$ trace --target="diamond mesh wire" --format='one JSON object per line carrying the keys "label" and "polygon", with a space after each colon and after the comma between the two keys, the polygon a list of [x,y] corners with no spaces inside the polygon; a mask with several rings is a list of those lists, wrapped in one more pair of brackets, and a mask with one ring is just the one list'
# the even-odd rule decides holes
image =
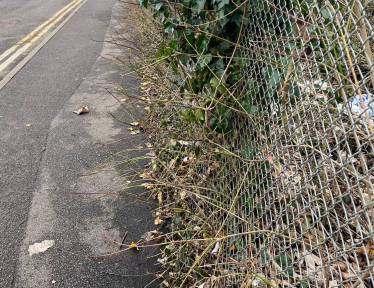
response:
{"label": "diamond mesh wire", "polygon": [[[374,261],[373,232],[373,158],[374,99],[372,97],[374,81],[372,52],[373,48],[374,1],[279,1],[271,0],[259,1],[251,0],[248,10],[248,17],[241,43],[242,68],[245,73],[240,101],[244,99],[253,107],[245,121],[236,119],[233,125],[238,131],[237,147],[245,161],[241,161],[241,170],[246,172],[239,179],[231,178],[235,182],[233,191],[238,190],[239,200],[235,212],[248,222],[232,218],[232,225],[228,225],[227,234],[239,234],[244,231],[265,231],[238,237],[232,257],[241,261],[248,259],[246,277],[252,276],[254,287],[262,287],[266,284],[283,287],[374,287],[373,268]],[[234,277],[228,285],[240,283],[244,277]]]}
{"label": "diamond mesh wire", "polygon": [[[242,77],[234,86],[233,91],[215,102],[215,114],[222,114],[220,130],[224,125],[230,133],[217,133],[212,139],[206,123],[186,120],[196,108],[205,106],[203,96],[184,98],[178,92],[196,66],[185,67],[185,71],[173,79],[173,84],[156,92],[155,101],[164,100],[153,108],[152,121],[157,125],[155,152],[158,163],[151,172],[156,172],[160,186],[166,186],[169,193],[159,192],[183,212],[173,220],[172,227],[183,238],[190,240],[194,237],[207,239],[205,244],[186,242],[178,248],[183,260],[172,264],[177,286],[191,267],[195,277],[214,287],[374,287],[373,205],[374,159],[374,73],[372,52],[374,48],[374,0],[330,1],[316,0],[249,0],[239,50]],[[177,259],[175,248],[169,248],[172,259]],[[192,225],[195,232],[180,232]],[[225,107],[230,107],[231,111],[217,113]],[[196,260],[205,247],[209,251]],[[159,215],[171,212],[163,209]],[[216,239],[207,247],[210,238]]]}

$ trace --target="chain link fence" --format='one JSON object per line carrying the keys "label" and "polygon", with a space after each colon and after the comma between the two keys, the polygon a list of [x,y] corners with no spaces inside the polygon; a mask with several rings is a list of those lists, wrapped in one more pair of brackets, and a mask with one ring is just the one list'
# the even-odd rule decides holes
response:
{"label": "chain link fence", "polygon": [[241,203],[237,208],[238,212],[248,223],[235,219],[235,224],[227,230],[228,234],[239,234],[244,231],[269,230],[268,233],[257,233],[249,237],[238,239],[240,248],[232,256],[244,259],[256,259],[252,266],[258,275],[255,279],[255,287],[263,287],[262,278],[282,287],[374,287],[373,207],[374,151],[374,99],[372,94],[374,85],[373,50],[374,1],[322,1],[318,0],[294,1],[251,1],[248,6],[247,20],[241,42],[240,54],[243,59],[242,68],[245,72],[240,102],[249,106],[244,108],[249,114],[247,119],[234,119],[233,126],[238,127],[238,149],[243,160],[241,165],[245,178],[234,185]]}
{"label": "chain link fence", "polygon": [[[241,67],[238,77],[227,91],[217,83],[209,83],[221,93],[190,95],[183,90],[192,72],[198,68],[200,62],[179,66],[175,75],[175,67],[157,63],[151,73],[143,74],[144,78],[157,83],[157,87],[146,90],[146,103],[151,114],[148,119],[155,142],[151,165],[144,178],[154,178],[159,203],[169,203],[156,213],[159,222],[175,213],[169,228],[175,233],[165,251],[164,264],[168,261],[175,287],[225,287],[374,287],[374,248],[373,244],[374,206],[374,98],[373,94],[374,80],[373,62],[374,36],[374,0],[327,0],[249,0],[244,2],[245,15],[234,61]],[[201,52],[200,59],[207,59],[205,54]]]}

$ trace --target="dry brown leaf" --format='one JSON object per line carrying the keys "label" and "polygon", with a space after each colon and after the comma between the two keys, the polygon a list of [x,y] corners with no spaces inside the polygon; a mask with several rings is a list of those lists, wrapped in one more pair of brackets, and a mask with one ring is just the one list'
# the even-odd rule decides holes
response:
{"label": "dry brown leaf", "polygon": [[133,135],[136,135],[140,133],[140,130],[134,130],[136,131],[133,131],[129,134]]}
{"label": "dry brown leaf", "polygon": [[[148,242],[154,239],[157,234],[157,231],[155,229],[154,231],[150,231],[145,233],[141,236],[141,240],[142,239],[147,242]],[[154,232],[156,231],[156,233]]]}
{"label": "dry brown leaf", "polygon": [[141,186],[146,187],[148,189],[152,189],[153,188],[153,184],[149,183],[142,183]]}
{"label": "dry brown leaf", "polygon": [[147,172],[144,172],[138,176],[141,178],[146,179],[151,178],[151,174],[150,176]]}
{"label": "dry brown leaf", "polygon": [[168,167],[171,169],[173,169],[175,167],[176,161],[175,159],[172,159],[169,163]]}
{"label": "dry brown leaf", "polygon": [[161,283],[166,287],[170,287],[170,284],[165,280]]}
{"label": "dry brown leaf", "polygon": [[312,265],[314,266],[315,264],[319,266],[322,266],[322,262],[321,258],[309,252],[305,251],[303,254],[305,257],[305,261],[306,261],[308,265]]}
{"label": "dry brown leaf", "polygon": [[352,268],[356,271],[358,271],[358,267],[356,263],[354,262],[350,264],[352,265]]}
{"label": "dry brown leaf", "polygon": [[338,262],[338,264],[341,270],[345,272],[347,271],[347,267],[346,263],[342,262]]}
{"label": "dry brown leaf", "polygon": [[353,275],[352,273],[345,272],[341,272],[341,274],[344,280],[346,280],[354,276]]}
{"label": "dry brown leaf", "polygon": [[151,148],[154,146],[150,143],[145,143],[145,145],[147,148]]}
{"label": "dry brown leaf", "polygon": [[162,194],[160,191],[157,196],[157,197],[159,204],[162,204],[163,200]]}
{"label": "dry brown leaf", "polygon": [[279,175],[280,171],[281,172],[279,167],[274,163],[273,158],[271,153],[268,153],[268,160],[271,165],[273,165]]}
{"label": "dry brown leaf", "polygon": [[304,236],[304,237],[310,240],[314,240],[314,238],[315,238],[313,234],[309,233],[306,233],[302,235]]}
{"label": "dry brown leaf", "polygon": [[79,109],[73,112],[76,113],[78,115],[88,113],[89,111],[88,107],[86,106],[84,106]]}
{"label": "dry brown leaf", "polygon": [[214,161],[211,165],[211,169],[213,170],[216,169],[220,167],[220,163],[215,161],[215,163]]}
{"label": "dry brown leaf", "polygon": [[186,191],[180,191],[179,194],[180,199],[183,200],[184,200],[187,194]]}
{"label": "dry brown leaf", "polygon": [[334,280],[329,282],[329,287],[328,288],[338,287],[338,283],[337,280]]}
{"label": "dry brown leaf", "polygon": [[160,225],[163,221],[163,220],[159,218],[161,217],[156,217],[156,220],[155,218],[154,222],[156,225]]}

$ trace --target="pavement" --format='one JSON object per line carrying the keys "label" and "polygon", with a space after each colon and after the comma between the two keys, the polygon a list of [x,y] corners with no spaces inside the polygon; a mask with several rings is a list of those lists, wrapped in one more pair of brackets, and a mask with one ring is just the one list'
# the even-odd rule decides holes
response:
{"label": "pavement", "polygon": [[[122,55],[117,46],[104,41],[110,39],[115,31],[107,25],[115,26],[124,19],[120,4],[114,0],[88,0],[74,15],[30,60],[0,91],[0,287],[156,287],[156,282],[151,283],[158,268],[155,264],[156,258],[148,258],[158,250],[133,249],[105,257],[92,257],[118,252],[119,248],[104,236],[118,242],[127,234],[125,243],[136,242],[143,233],[155,229],[149,205],[141,202],[133,203],[132,199],[120,197],[113,202],[115,195],[100,198],[92,202],[97,196],[89,194],[100,191],[112,191],[119,185],[124,185],[124,179],[119,177],[116,168],[107,161],[109,156],[124,149],[136,147],[142,140],[129,134],[127,128],[107,113],[123,113],[117,101],[105,89],[114,89],[119,81],[120,67],[112,60]],[[71,1],[52,1],[56,6],[37,10],[48,1],[31,0],[27,1],[7,0],[9,5],[0,2],[0,21],[9,21],[17,17],[3,18],[3,11],[13,11],[21,5],[29,5],[44,15],[49,15]],[[3,41],[6,37],[0,31],[0,52],[17,42],[30,28],[16,28],[17,22],[12,29],[17,37]],[[46,240],[53,244],[48,250],[30,256],[29,248],[36,243],[41,243]],[[82,106],[89,106],[89,114],[79,115],[72,113]],[[37,20],[28,15],[24,15],[33,27],[47,18]],[[136,79],[125,78],[124,85],[137,86]]]}

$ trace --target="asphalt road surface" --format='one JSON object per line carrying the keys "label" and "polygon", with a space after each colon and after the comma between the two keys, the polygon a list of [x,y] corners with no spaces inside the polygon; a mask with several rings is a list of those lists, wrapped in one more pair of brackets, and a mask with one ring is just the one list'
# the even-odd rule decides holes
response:
{"label": "asphalt road surface", "polygon": [[[107,158],[105,143],[116,142],[127,133],[127,129],[108,116],[107,109],[118,109],[115,102],[104,89],[117,80],[118,70],[111,62],[98,55],[109,56],[118,52],[114,46],[102,41],[112,34],[108,23],[116,23],[122,16],[118,3],[114,0],[0,0],[0,287],[144,287],[154,279],[151,272],[156,270],[155,259],[147,259],[148,252],[132,250],[109,257],[89,257],[118,252],[118,247],[109,241],[105,236],[119,242],[127,232],[126,242],[137,241],[142,233],[154,229],[150,209],[146,204],[125,205],[127,200],[121,200],[112,205],[108,205],[112,199],[101,199],[92,203],[83,202],[82,197],[74,194],[102,191],[104,183],[109,190],[116,182],[116,172],[109,169],[105,173],[93,169]],[[83,105],[89,106],[90,113],[78,116],[72,112]],[[30,250],[37,243],[49,244],[50,248],[43,252]],[[122,149],[121,144],[109,149]],[[127,85],[137,85],[129,79]]]}

